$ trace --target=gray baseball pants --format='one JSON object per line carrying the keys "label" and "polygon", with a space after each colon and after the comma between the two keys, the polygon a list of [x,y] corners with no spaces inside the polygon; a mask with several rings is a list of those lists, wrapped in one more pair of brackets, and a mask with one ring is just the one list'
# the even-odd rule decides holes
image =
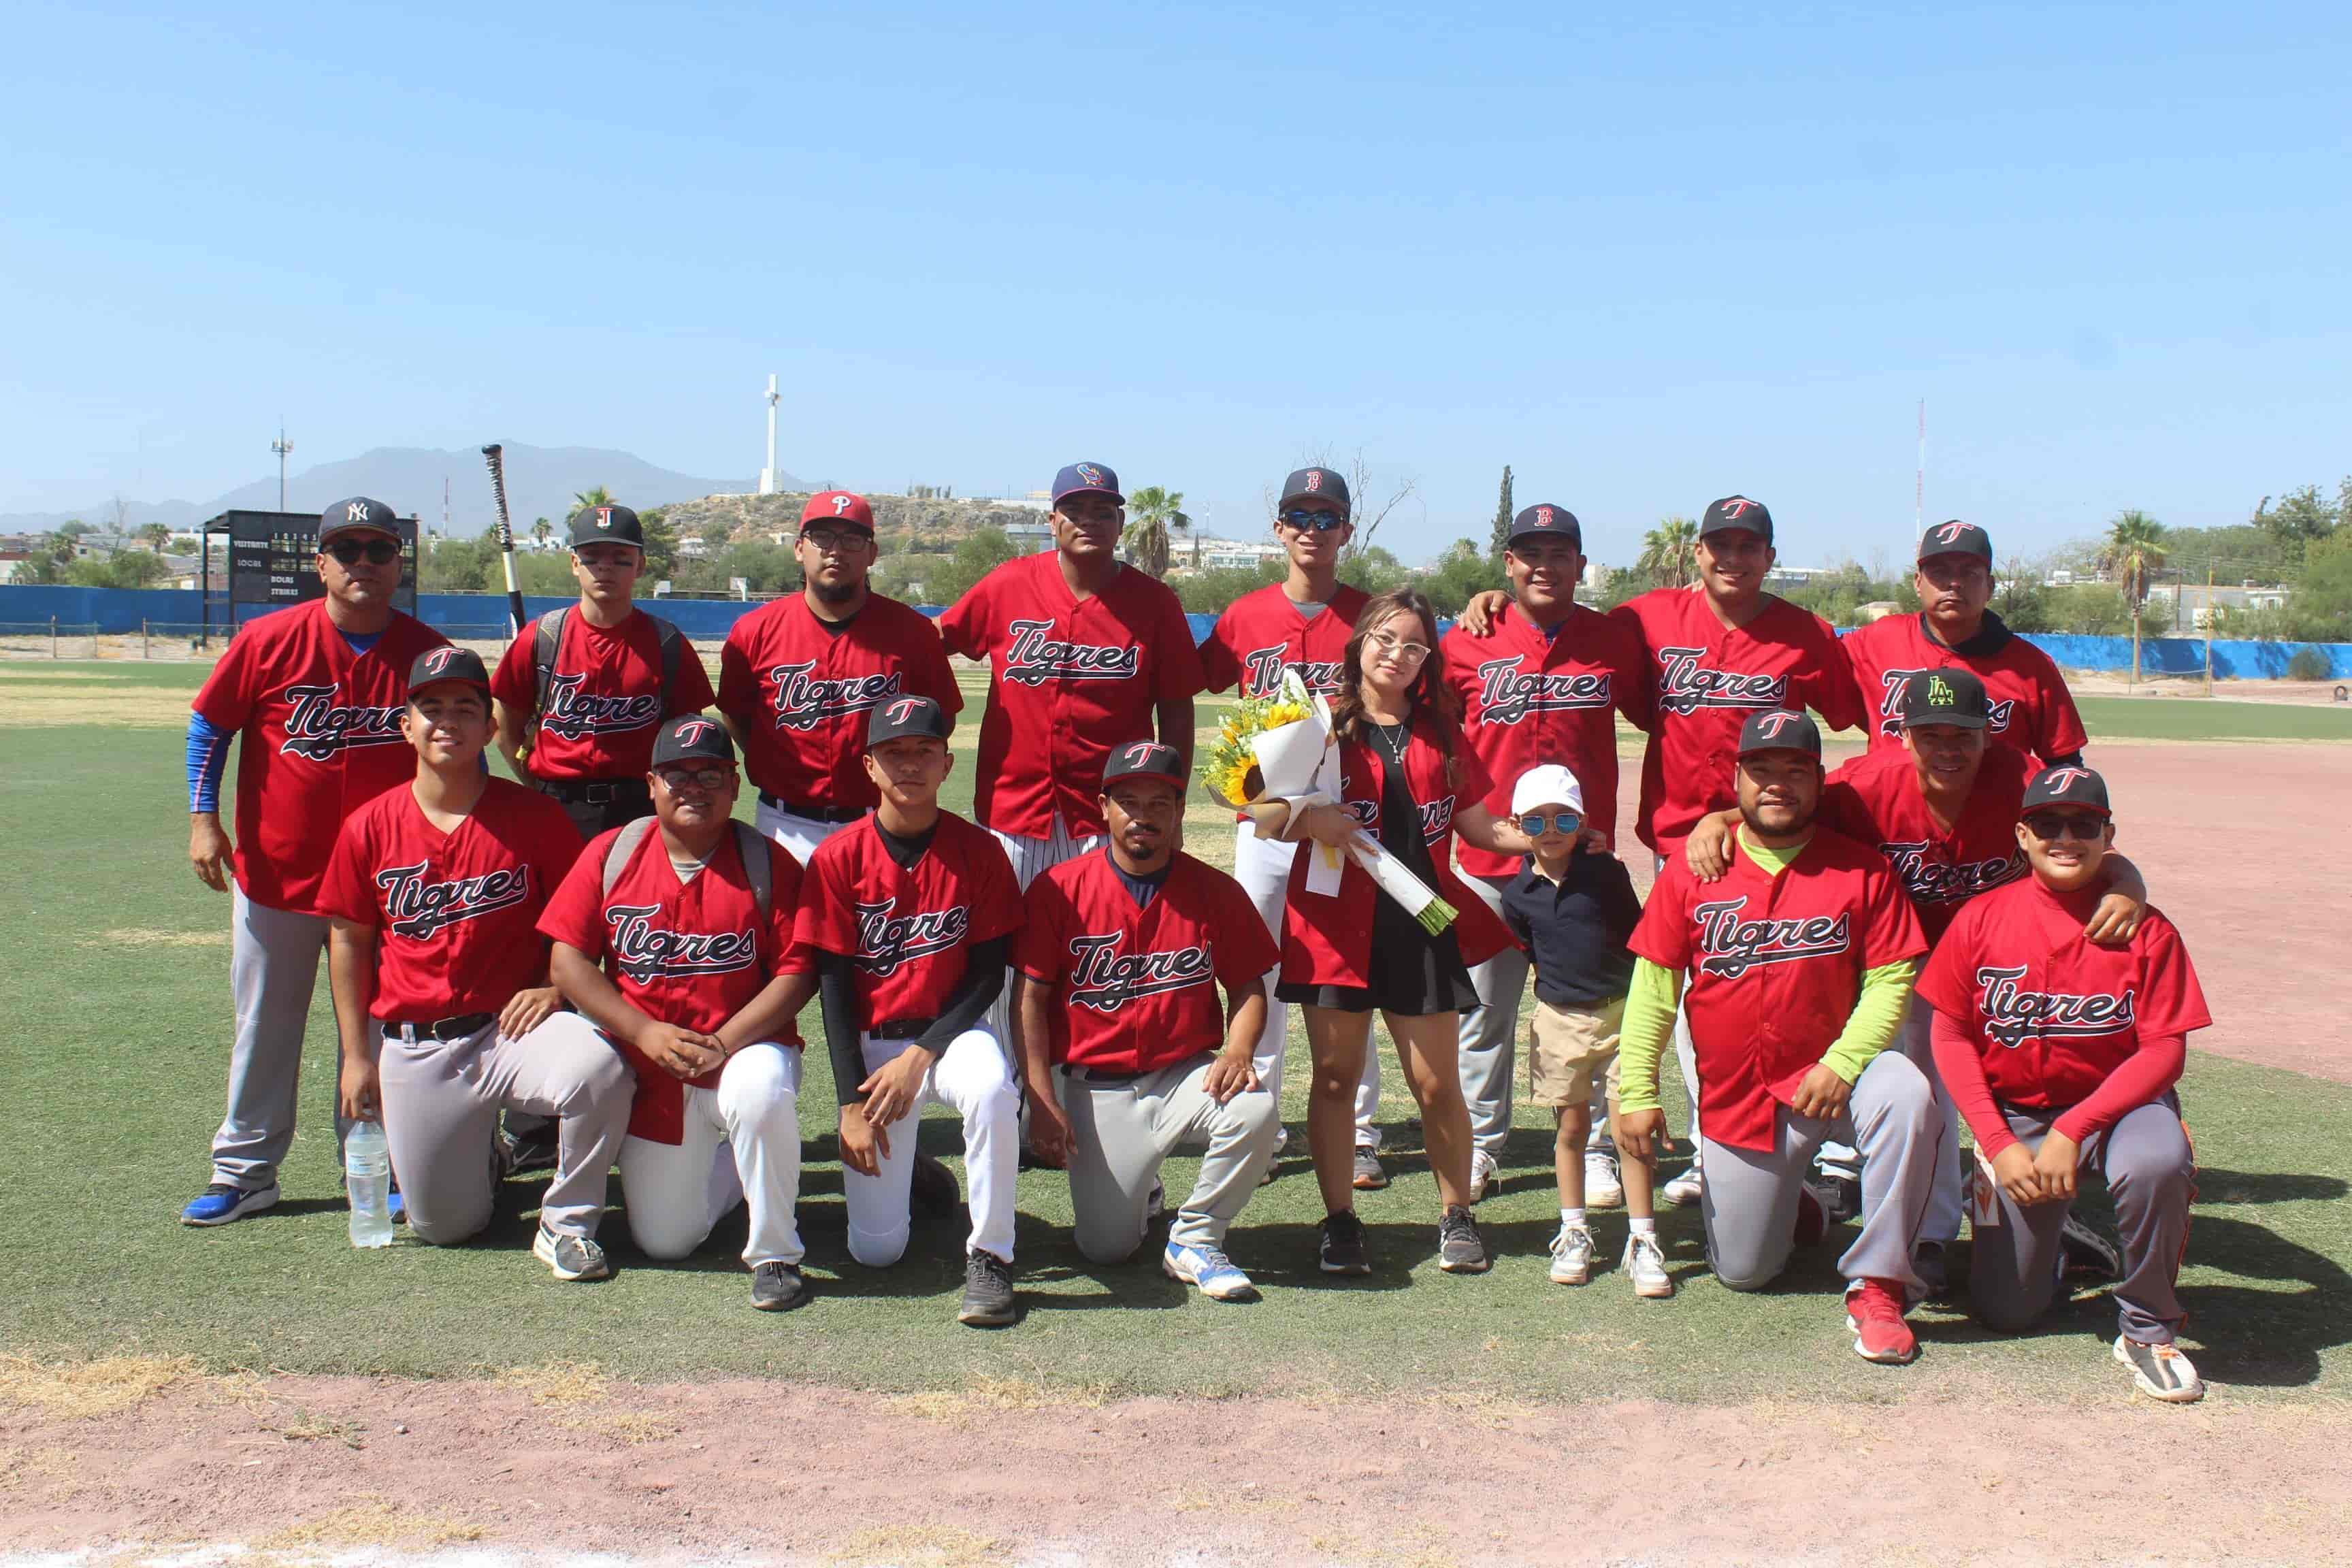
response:
{"label": "gray baseball pants", "polygon": [[[2124,1277],[2114,1291],[2120,1333],[2139,1342],[2169,1343],[2186,1317],[2176,1292],[2194,1194],[2195,1156],[2175,1096],[2132,1110],[2105,1132],[2094,1133],[2082,1144],[2078,1165],[2103,1173],[2112,1196],[2121,1237]],[[2072,1205],[2053,1202],[2021,1208],[2002,1191],[2000,1226],[1974,1227],[1969,1289],[1973,1313],[1986,1327],[2000,1331],[2021,1331],[2047,1310],[2059,1295],[2063,1260],[2059,1234]],[[2061,1111],[2001,1108],[2011,1128],[2029,1150],[2037,1152]]]}
{"label": "gray baseball pants", "polygon": [[535,1111],[559,1121],[556,1171],[541,1202],[541,1225],[552,1233],[594,1237],[604,1207],[608,1176],[624,1140],[634,1093],[634,1075],[617,1053],[578,1015],[559,1012],[521,1039],[500,1037],[494,1022],[456,1041],[412,1038],[378,1026],[380,1089],[385,1134],[414,1233],[431,1245],[456,1245],[480,1232],[491,1220],[499,1168],[493,1132],[502,1107]]}
{"label": "gray baseball pants", "polygon": [[1207,1054],[1130,1079],[1097,1078],[1086,1068],[1056,1068],[1058,1095],[1073,1135],[1068,1167],[1076,1242],[1084,1257],[1095,1263],[1120,1263],[1132,1255],[1147,1231],[1149,1199],[1164,1160],[1181,1148],[1206,1145],[1198,1177],[1169,1226],[1171,1243],[1222,1249],[1228,1228],[1255,1191],[1272,1154],[1278,1113],[1274,1098],[1262,1090],[1239,1093],[1221,1106],[1205,1089],[1205,1080],[1214,1057]]}
{"label": "gray baseball pants", "polygon": [[[330,926],[329,917],[285,910],[254,903],[238,888],[232,891],[231,973],[235,1023],[226,1113],[212,1143],[213,1180],[252,1191],[274,1184],[295,1134],[300,1066],[306,1026]],[[338,1143],[350,1123],[336,1118]]]}
{"label": "gray baseball pants", "polygon": [[[1934,1094],[1934,1123],[1938,1140],[1927,1208],[1920,1241],[1948,1245],[1958,1238],[1966,1205],[1957,1107],[1944,1085],[1933,1057],[1931,1042],[1932,1010],[1927,1001],[1914,994],[1893,1043],[1921,1069]],[[1841,1175],[1857,1175],[1859,1156],[1853,1147],[1831,1140],[1823,1143],[1817,1157],[1824,1171]]]}
{"label": "gray baseball pants", "polygon": [[1784,1271],[1792,1252],[1800,1189],[1817,1148],[1826,1137],[1840,1137],[1861,1150],[1863,1194],[1860,1235],[1838,1263],[1846,1279],[1878,1279],[1899,1283],[1914,1300],[1926,1290],[1913,1268],[1912,1254],[1926,1211],[1934,1158],[1933,1097],[1924,1074],[1904,1056],[1891,1048],[1873,1059],[1854,1082],[1846,1111],[1832,1120],[1800,1116],[1785,1106],[1776,1106],[1775,1149],[1750,1150],[1702,1139],[1706,1174],[1702,1207],[1710,1266],[1722,1283],[1734,1290],[1759,1290]]}
{"label": "gray baseball pants", "polygon": [[[1480,1005],[1462,1019],[1458,1071],[1475,1146],[1499,1161],[1503,1156],[1512,1125],[1516,1035],[1521,1001],[1531,964],[1526,951],[1511,945],[1469,971]],[[1507,881],[1465,874],[1461,880],[1498,917],[1502,916],[1501,890]]]}

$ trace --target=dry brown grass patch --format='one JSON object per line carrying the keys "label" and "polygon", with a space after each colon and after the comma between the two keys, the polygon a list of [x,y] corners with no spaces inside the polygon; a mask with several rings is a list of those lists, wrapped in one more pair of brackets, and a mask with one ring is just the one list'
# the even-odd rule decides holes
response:
{"label": "dry brown grass patch", "polygon": [[177,931],[154,928],[117,928],[96,936],[80,939],[76,945],[85,948],[184,948],[226,946],[230,939],[227,931]]}
{"label": "dry brown grass patch", "polygon": [[497,1373],[493,1384],[502,1390],[523,1392],[535,1405],[592,1404],[605,1398],[611,1383],[598,1363],[564,1361],[551,1361],[535,1365],[505,1369]]}
{"label": "dry brown grass patch", "polygon": [[73,1452],[58,1446],[35,1446],[0,1449],[0,1494],[26,1488],[72,1490],[76,1484],[79,1457]]}
{"label": "dry brown grass patch", "polygon": [[394,1545],[415,1549],[480,1541],[485,1533],[481,1526],[445,1513],[407,1509],[383,1497],[367,1497],[279,1530],[254,1543],[260,1551],[345,1548]]}
{"label": "dry brown grass patch", "polygon": [[171,1384],[202,1376],[194,1360],[184,1356],[162,1357],[122,1354],[91,1358],[70,1358],[45,1362],[19,1354],[0,1354],[0,1402],[34,1408],[71,1420],[112,1414],[136,1405]]}
{"label": "dry brown grass patch", "polygon": [[1003,1560],[1008,1551],[1002,1541],[953,1526],[929,1524],[869,1528],[855,1533],[825,1554],[829,1561],[849,1563],[888,1563],[899,1568],[970,1568]]}
{"label": "dry brown grass patch", "polygon": [[1051,1387],[1025,1378],[975,1374],[964,1389],[934,1391],[895,1396],[890,1402],[894,1408],[915,1417],[942,1425],[962,1426],[982,1417],[1002,1413],[1060,1409],[1091,1409],[1100,1407],[1110,1395],[1108,1384],[1093,1384],[1066,1387]]}
{"label": "dry brown grass patch", "polygon": [[643,1411],[596,1412],[583,1416],[565,1418],[556,1423],[563,1428],[606,1436],[628,1446],[642,1446],[678,1436],[682,1427],[666,1418]]}
{"label": "dry brown grass patch", "polygon": [[14,682],[0,690],[0,728],[87,726],[143,728],[184,728],[187,721],[188,694],[163,689],[138,689],[100,693],[74,688],[53,689],[31,682]]}

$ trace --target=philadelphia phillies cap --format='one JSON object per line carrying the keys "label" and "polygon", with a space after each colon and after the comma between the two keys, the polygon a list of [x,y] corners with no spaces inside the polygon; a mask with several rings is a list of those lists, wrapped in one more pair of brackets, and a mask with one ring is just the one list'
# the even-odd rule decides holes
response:
{"label": "philadelphia phillies cap", "polygon": [[2044,806],[2067,806],[2091,811],[2105,818],[2112,816],[2106,787],[2100,774],[2081,765],[2059,765],[2045,769],[2029,783],[2021,807],[2021,817]]}
{"label": "philadelphia phillies cap", "polygon": [[583,508],[570,519],[571,545],[575,549],[584,544],[602,541],[624,542],[644,549],[644,535],[638,515],[630,508],[616,504],[604,504]]}
{"label": "philadelphia phillies cap", "polygon": [[665,723],[656,737],[652,754],[651,766],[657,769],[667,763],[689,759],[706,759],[732,763],[736,759],[734,745],[722,724],[698,714],[677,717]]}
{"label": "philadelphia phillies cap", "polygon": [[1906,678],[1901,702],[1901,719],[1906,729],[1916,725],[1942,725],[1968,729],[1985,729],[1989,721],[1989,698],[1980,679],[1961,668],[1930,670]]}
{"label": "philadelphia phillies cap", "polygon": [[1102,494],[1123,506],[1125,500],[1115,471],[1105,466],[1089,462],[1077,462],[1064,467],[1057,472],[1051,495],[1055,505],[1073,495],[1087,494]]}
{"label": "philadelphia phillies cap", "polygon": [[481,657],[471,650],[448,644],[424,651],[412,662],[407,679],[407,692],[412,700],[424,688],[454,680],[471,685],[488,694],[491,686]]}
{"label": "philadelphia phillies cap", "polygon": [[361,495],[336,502],[321,510],[318,542],[322,548],[331,538],[343,533],[361,531],[378,531],[398,540],[399,531],[394,512],[387,504]]}
{"label": "philadelphia phillies cap", "polygon": [[1923,561],[1938,554],[1958,553],[1972,555],[1989,563],[1992,561],[1992,549],[1988,533],[1980,527],[1955,519],[1928,529],[1919,542],[1917,559]]}
{"label": "philadelphia phillies cap", "polygon": [[1520,775],[1514,785],[1511,800],[1511,814],[1516,817],[1545,805],[1561,805],[1581,816],[1585,811],[1580,785],[1571,770],[1560,764],[1551,763],[1530,767]]}
{"label": "philadelphia phillies cap", "polygon": [[812,495],[801,512],[800,526],[803,532],[814,522],[829,521],[860,528],[870,536],[874,531],[874,521],[870,503],[861,495],[841,490],[829,490]]}
{"label": "philadelphia phillies cap", "polygon": [[927,697],[905,696],[877,704],[870,711],[866,740],[869,748],[894,739],[931,737],[945,742],[951,732],[952,721],[937,701]]}
{"label": "philadelphia phillies cap", "polygon": [[1336,472],[1321,467],[1307,467],[1292,472],[1284,483],[1276,510],[1291,506],[1294,501],[1314,499],[1335,501],[1343,515],[1350,514],[1352,508],[1351,497],[1345,479]]}
{"label": "philadelphia phillies cap", "polygon": [[1189,772],[1182,758],[1172,747],[1155,742],[1137,742],[1114,748],[1108,760],[1103,781],[1106,794],[1113,782],[1137,776],[1160,779],[1172,784],[1181,793],[1187,784]]}
{"label": "philadelphia phillies cap", "polygon": [[1818,759],[1822,753],[1821,735],[1811,718],[1802,712],[1781,710],[1753,712],[1742,726],[1737,754],[1741,757],[1762,752],[1790,750],[1805,752]]}
{"label": "philadelphia phillies cap", "polygon": [[1580,523],[1572,512],[1550,503],[1538,503],[1521,510],[1514,520],[1508,543],[1515,544],[1524,538],[1562,537],[1581,552]]}
{"label": "philadelphia phillies cap", "polygon": [[1757,533],[1769,544],[1773,540],[1773,522],[1768,509],[1762,503],[1742,496],[1736,495],[1714,500],[1706,509],[1699,531],[1700,538],[1726,530],[1742,530]]}

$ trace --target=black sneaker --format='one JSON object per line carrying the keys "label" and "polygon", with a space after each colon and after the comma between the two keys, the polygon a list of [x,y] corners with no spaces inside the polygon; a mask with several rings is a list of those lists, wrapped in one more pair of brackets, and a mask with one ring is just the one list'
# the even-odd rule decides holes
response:
{"label": "black sneaker", "polygon": [[1439,1265],[1442,1271],[1455,1273],[1483,1273],[1491,1267],[1491,1257],[1467,1206],[1454,1205],[1445,1209],[1439,1225]]}
{"label": "black sneaker", "polygon": [[973,1326],[1001,1326],[1013,1323],[1018,1315],[1010,1266],[989,1251],[974,1248],[968,1253],[966,1282],[958,1314],[959,1322]]}
{"label": "black sneaker", "polygon": [[560,1128],[553,1119],[520,1133],[501,1128],[497,1138],[499,1159],[502,1175],[508,1178],[542,1170],[552,1171],[558,1161]]}
{"label": "black sneaker", "polygon": [[2063,1222],[2059,1237],[2063,1276],[2120,1281],[2123,1273],[2120,1248],[2071,1211]]}
{"label": "black sneaker", "polygon": [[1914,1247],[1913,1271],[1920,1278],[1926,1291],[1926,1299],[1931,1300],[1948,1300],[1949,1289],[1948,1266],[1945,1243],[1933,1240],[1922,1240]]}
{"label": "black sneaker", "polygon": [[936,1157],[917,1152],[910,1175],[910,1200],[913,1207],[923,1212],[936,1214],[951,1214],[961,1203],[961,1188],[953,1173]]}
{"label": "black sneaker", "polygon": [[1319,1229],[1319,1268],[1326,1274],[1363,1275],[1371,1272],[1364,1226],[1352,1209],[1328,1214]]}
{"label": "black sneaker", "polygon": [[810,1291],[798,1266],[778,1260],[759,1264],[752,1271],[751,1292],[752,1307],[761,1311],[785,1311],[803,1305],[810,1299]]}
{"label": "black sneaker", "polygon": [[1862,1185],[1858,1178],[1832,1171],[1824,1171],[1815,1178],[1816,1191],[1823,1200],[1827,1221],[1832,1225],[1843,1225],[1859,1217],[1862,1207]]}

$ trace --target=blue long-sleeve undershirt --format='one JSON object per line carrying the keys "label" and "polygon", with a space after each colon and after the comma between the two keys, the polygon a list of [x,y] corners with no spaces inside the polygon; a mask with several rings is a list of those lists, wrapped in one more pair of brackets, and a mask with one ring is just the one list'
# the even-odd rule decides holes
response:
{"label": "blue long-sleeve undershirt", "polygon": [[200,712],[192,712],[186,744],[186,768],[191,814],[218,812],[220,787],[233,731],[222,731]]}

